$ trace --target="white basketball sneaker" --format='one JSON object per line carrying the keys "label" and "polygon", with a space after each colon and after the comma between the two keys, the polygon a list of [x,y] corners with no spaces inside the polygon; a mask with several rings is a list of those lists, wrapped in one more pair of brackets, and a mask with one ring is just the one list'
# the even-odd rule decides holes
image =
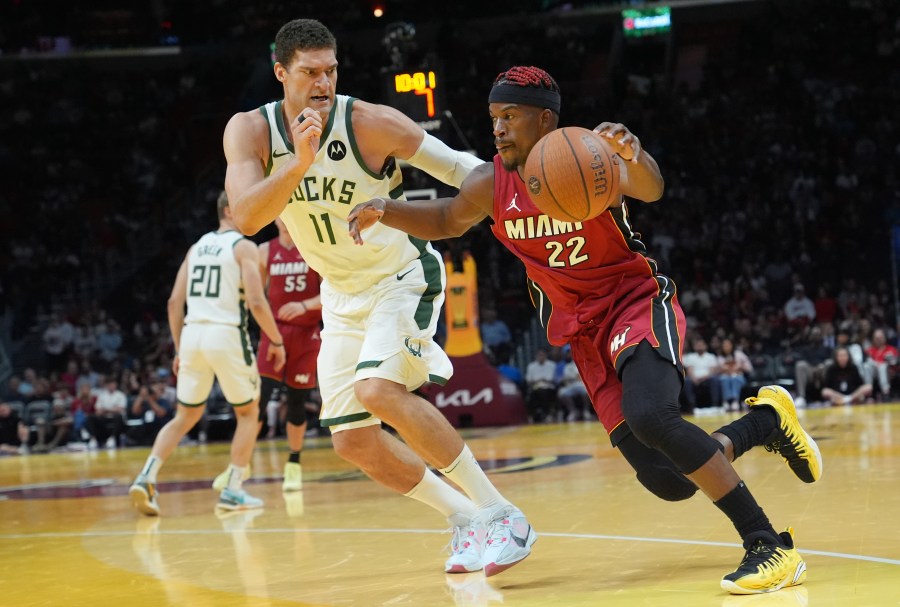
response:
{"label": "white basketball sneaker", "polygon": [[462,515],[455,515],[449,519],[453,525],[450,546],[451,554],[445,564],[445,573],[468,573],[482,570],[483,566],[482,561],[487,531],[483,523],[478,518],[470,519]]}
{"label": "white basketball sneaker", "polygon": [[488,537],[484,551],[483,559],[485,576],[489,577],[502,572],[526,558],[531,553],[531,548],[538,536],[528,522],[524,514],[514,506],[510,505],[497,510],[493,513],[488,524]]}
{"label": "white basketball sneaker", "polygon": [[226,488],[221,492],[219,500],[215,509],[239,511],[263,508],[263,501],[250,495],[244,490],[233,491]]}
{"label": "white basketball sneaker", "polygon": [[[222,492],[227,487],[230,469],[230,466],[213,480],[212,488],[216,491]],[[241,479],[242,482],[247,480],[251,475],[251,467],[248,465],[245,469],[245,471]]]}

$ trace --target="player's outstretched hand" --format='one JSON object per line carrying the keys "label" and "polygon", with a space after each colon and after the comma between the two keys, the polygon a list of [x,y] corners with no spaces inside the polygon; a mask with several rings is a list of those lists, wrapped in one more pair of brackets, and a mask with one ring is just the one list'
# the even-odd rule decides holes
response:
{"label": "player's outstretched hand", "polygon": [[622,123],[616,123],[604,122],[594,128],[594,131],[605,138],[612,148],[622,159],[636,163],[639,161],[642,149],[639,139],[633,134]]}
{"label": "player's outstretched hand", "polygon": [[270,341],[267,350],[267,361],[272,361],[274,370],[279,371],[284,367],[286,360],[286,351],[284,346],[274,347]]}
{"label": "player's outstretched hand", "polygon": [[385,204],[385,200],[379,197],[356,205],[351,211],[348,216],[349,230],[351,236],[356,244],[360,245],[364,244],[361,232],[378,222],[384,214]]}
{"label": "player's outstretched hand", "polygon": [[301,162],[308,165],[312,165],[319,148],[320,138],[323,131],[322,119],[319,113],[307,106],[291,124],[291,128],[295,153]]}

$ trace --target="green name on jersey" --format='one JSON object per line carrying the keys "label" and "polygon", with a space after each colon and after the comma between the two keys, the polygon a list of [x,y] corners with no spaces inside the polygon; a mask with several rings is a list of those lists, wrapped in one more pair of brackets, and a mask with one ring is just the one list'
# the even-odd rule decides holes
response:
{"label": "green name on jersey", "polygon": [[[313,202],[317,201],[336,202],[349,205],[352,199],[356,183],[338,178],[331,178],[315,176],[306,176],[294,191],[290,202]],[[340,187],[337,187],[337,182],[340,182]]]}

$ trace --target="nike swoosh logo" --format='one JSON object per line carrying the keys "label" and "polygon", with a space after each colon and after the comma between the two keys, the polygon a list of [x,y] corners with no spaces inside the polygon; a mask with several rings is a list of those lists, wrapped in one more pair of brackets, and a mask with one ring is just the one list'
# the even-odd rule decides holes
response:
{"label": "nike swoosh logo", "polygon": [[282,157],[289,154],[289,152],[281,153],[273,152],[272,156],[274,157],[272,158],[277,158]]}
{"label": "nike swoosh logo", "polygon": [[511,533],[512,538],[518,546],[523,548],[526,547],[527,537],[530,532],[531,527],[529,525],[529,533],[526,533],[526,538],[521,538],[513,533]]}
{"label": "nike swoosh logo", "polygon": [[401,280],[407,275],[412,272],[415,268],[412,269],[402,274],[398,274],[396,277],[398,281]]}

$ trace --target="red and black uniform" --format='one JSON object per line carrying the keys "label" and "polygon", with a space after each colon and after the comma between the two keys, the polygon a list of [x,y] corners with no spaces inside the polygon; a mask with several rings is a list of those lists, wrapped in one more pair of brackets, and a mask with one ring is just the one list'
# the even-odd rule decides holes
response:
{"label": "red and black uniform", "polygon": [[685,318],[676,297],[676,288],[672,280],[656,271],[656,262],[646,255],[646,248],[629,226],[626,206],[613,207],[595,218],[584,222],[561,222],[544,215],[530,199],[526,185],[516,171],[506,171],[498,154],[494,159],[493,232],[502,243],[525,264],[530,294],[552,345],[570,344],[574,360],[588,389],[595,410],[615,446],[626,429],[616,432],[624,420],[621,407],[622,387],[619,377],[623,365],[642,340],[647,340],[659,355],[682,371],[681,361],[683,341],[686,329]]}
{"label": "red and black uniform", "polygon": [[298,247],[285,248],[276,237],[269,242],[267,264],[268,282],[267,297],[284,341],[287,360],[281,372],[276,372],[271,362],[264,357],[270,340],[263,332],[260,341],[258,363],[260,375],[279,381],[293,388],[312,388],[316,386],[316,361],[321,344],[320,335],[321,309],[311,310],[289,322],[277,319],[278,311],[284,304],[306,300],[317,296],[320,291],[320,277],[301,256]]}

